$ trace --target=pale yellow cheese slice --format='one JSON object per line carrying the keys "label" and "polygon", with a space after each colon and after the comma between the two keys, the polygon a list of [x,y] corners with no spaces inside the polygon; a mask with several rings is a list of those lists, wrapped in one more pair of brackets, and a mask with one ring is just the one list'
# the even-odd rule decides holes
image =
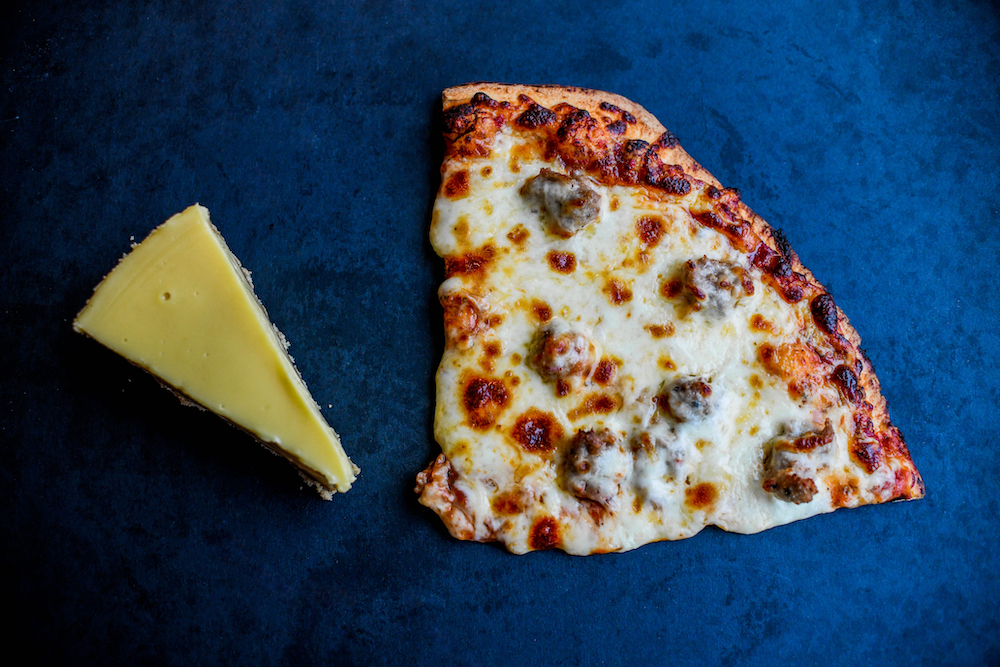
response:
{"label": "pale yellow cheese slice", "polygon": [[102,281],[74,323],[74,327],[149,372],[177,392],[245,430],[268,447],[294,462],[325,499],[349,489],[359,471],[347,456],[335,431],[327,424],[288,355],[283,337],[274,327],[253,292],[248,276],[209,219],[207,209],[196,204],[166,221],[122,259],[116,268]]}

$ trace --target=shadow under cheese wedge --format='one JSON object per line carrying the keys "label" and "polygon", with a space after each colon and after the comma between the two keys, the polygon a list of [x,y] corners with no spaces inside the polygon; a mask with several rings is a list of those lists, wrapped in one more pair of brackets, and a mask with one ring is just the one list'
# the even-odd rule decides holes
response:
{"label": "shadow under cheese wedge", "polygon": [[349,489],[359,470],[348,458],[335,431],[325,421],[288,354],[285,341],[254,294],[249,277],[210,221],[207,209],[196,204],[167,220],[131,251],[101,283],[74,322],[74,330],[87,335],[147,371],[173,391],[241,428],[274,452],[290,460],[325,499]]}

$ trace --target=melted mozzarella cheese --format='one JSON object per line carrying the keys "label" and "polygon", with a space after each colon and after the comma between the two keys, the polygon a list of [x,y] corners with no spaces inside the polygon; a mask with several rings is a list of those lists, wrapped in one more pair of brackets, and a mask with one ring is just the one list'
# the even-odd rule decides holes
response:
{"label": "melted mozzarella cheese", "polygon": [[[818,491],[811,502],[796,505],[766,492],[761,484],[767,442],[786,431],[817,429],[811,404],[792,396],[783,380],[767,373],[759,361],[758,345],[795,338],[809,306],[785,304],[722,234],[699,225],[688,212],[686,199],[653,202],[631,187],[594,185],[602,198],[599,218],[568,238],[553,235],[519,190],[544,167],[565,174],[560,163],[508,159],[518,139],[507,129],[497,137],[490,157],[450,160],[447,174],[468,171],[469,194],[457,199],[437,198],[430,239],[439,256],[459,256],[490,244],[495,250],[484,275],[453,275],[446,284],[476,296],[482,309],[504,314],[501,322],[477,334],[469,348],[448,345],[437,373],[436,438],[459,475],[467,503],[483,534],[492,533],[513,552],[530,551],[532,526],[544,515],[557,519],[561,547],[572,553],[631,549],[653,540],[685,538],[712,523],[730,531],[750,533],[833,509],[822,476],[851,469],[847,445],[847,408],[827,411],[837,433],[832,445],[803,459],[801,473],[815,479]],[[617,368],[612,381],[601,386],[593,369],[563,396],[529,364],[541,326],[536,304],[595,344],[598,359],[612,360]],[[564,469],[569,440],[580,430],[606,428],[616,435],[631,461],[608,460],[622,475],[616,500],[604,508],[571,493]],[[663,296],[663,284],[682,273],[685,262],[703,257],[729,262],[749,273],[755,288],[722,315],[693,309],[680,298]],[[705,378],[712,388],[713,412],[700,421],[677,422],[655,400],[665,384],[683,377]],[[469,376],[503,380],[508,399],[487,427],[470,425],[463,387]],[[550,451],[532,452],[511,436],[516,420],[533,409],[552,415],[562,433],[561,441]],[[496,498],[515,493],[526,509],[508,514],[494,510]],[[653,242],[637,232],[637,223],[647,217],[663,232]],[[559,272],[550,261],[553,252],[576,259],[573,271]],[[487,347],[498,344],[501,352],[484,363]],[[753,316],[768,323],[766,331],[751,325]]]}

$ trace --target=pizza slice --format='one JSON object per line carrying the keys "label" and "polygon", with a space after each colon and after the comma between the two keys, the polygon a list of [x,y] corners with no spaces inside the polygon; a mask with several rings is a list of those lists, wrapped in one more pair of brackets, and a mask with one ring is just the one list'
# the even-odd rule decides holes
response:
{"label": "pizza slice", "polygon": [[439,289],[447,341],[437,375],[435,435],[443,453],[416,479],[420,501],[440,515],[451,534],[459,539],[500,542],[515,554],[552,547],[579,554],[629,550],[652,541],[686,538],[711,524],[732,532],[751,533],[836,509],[922,497],[924,487],[899,430],[891,424],[878,382],[857,335],[828,292],[802,264],[782,237],[682,150],[675,136],[642,108],[617,95],[573,88],[480,83],[450,89],[444,92],[445,156],[430,231],[433,248],[444,259],[445,279]]}

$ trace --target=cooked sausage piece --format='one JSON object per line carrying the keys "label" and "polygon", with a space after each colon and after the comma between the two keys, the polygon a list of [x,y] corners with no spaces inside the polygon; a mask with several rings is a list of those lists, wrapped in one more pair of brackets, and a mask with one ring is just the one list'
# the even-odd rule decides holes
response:
{"label": "cooked sausage piece", "polygon": [[665,391],[658,399],[661,407],[666,409],[678,422],[695,422],[700,421],[712,414],[715,404],[711,385],[705,378],[696,377],[692,378],[679,378],[668,385]]}
{"label": "cooked sausage piece", "polygon": [[818,491],[814,481],[808,477],[801,477],[787,469],[778,471],[765,479],[763,483],[763,488],[781,500],[797,504],[809,503]]}
{"label": "cooked sausage piece", "polygon": [[568,176],[543,168],[538,175],[529,179],[521,189],[521,193],[531,204],[533,208],[547,218],[553,233],[568,238],[598,218],[601,205],[601,195],[596,191],[587,178],[580,176]]}
{"label": "cooked sausage piece", "polygon": [[609,509],[613,508],[622,483],[631,471],[631,456],[625,452],[621,444],[609,429],[586,429],[578,432],[572,441],[566,461],[566,487],[576,496],[594,501]]}
{"label": "cooked sausage piece", "polygon": [[684,268],[683,282],[684,292],[693,309],[698,310],[705,309],[708,313],[718,316],[725,315],[746,292],[742,281],[743,272],[740,267],[729,262],[703,257],[699,259],[687,261]]}
{"label": "cooked sausage piece", "polygon": [[769,448],[764,465],[765,473],[762,485],[765,490],[781,500],[798,504],[809,503],[817,492],[816,483],[805,473],[808,466],[808,457],[818,450],[831,444],[835,436],[831,423],[829,419],[821,431],[809,431],[793,437],[782,436],[774,439],[764,447]]}
{"label": "cooked sausage piece", "polygon": [[585,334],[570,329],[566,324],[560,321],[554,321],[542,329],[535,347],[535,352],[530,360],[531,364],[543,378],[550,380],[558,380],[574,375],[583,375],[589,372],[593,366],[596,354],[594,346]]}
{"label": "cooked sausage piece", "polygon": [[444,311],[444,324],[446,336],[449,342],[465,348],[470,346],[473,338],[484,328],[481,309],[475,298],[466,291],[450,281],[446,281],[439,289],[438,297]]}

